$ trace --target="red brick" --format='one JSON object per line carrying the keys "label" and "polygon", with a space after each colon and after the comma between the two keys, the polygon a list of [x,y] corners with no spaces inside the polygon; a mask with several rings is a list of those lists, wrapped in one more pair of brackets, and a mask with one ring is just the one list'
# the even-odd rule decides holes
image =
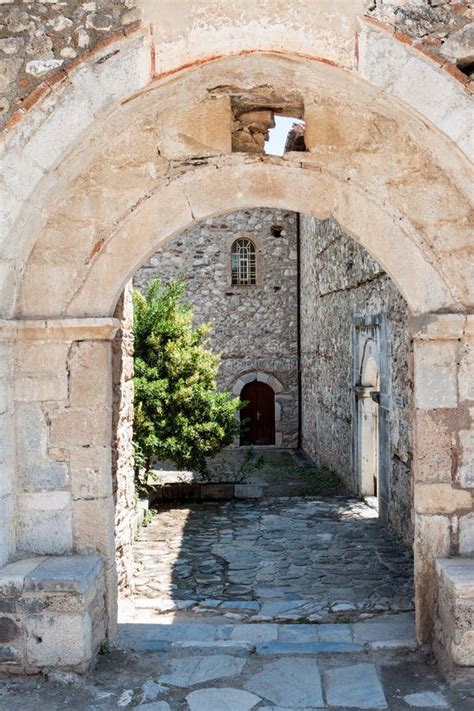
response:
{"label": "red brick", "polygon": [[471,80],[468,76],[459,70],[457,66],[449,63],[443,64],[443,69],[449,74],[457,81],[462,84],[466,84]]}
{"label": "red brick", "polygon": [[51,90],[49,85],[45,82],[43,82],[38,86],[31,92],[25,97],[22,103],[22,108],[26,111],[28,111],[34,106],[45,96],[50,93]]}
{"label": "red brick", "polygon": [[394,34],[395,39],[404,44],[413,45],[413,40],[407,35],[397,30]]}
{"label": "red brick", "polygon": [[425,46],[420,44],[416,44],[418,45],[414,45],[414,48],[427,57],[439,66],[444,66],[446,59],[440,55],[435,53]]}
{"label": "red brick", "polygon": [[394,34],[394,28],[390,25],[383,23],[379,21],[374,18],[368,16],[364,16],[364,21],[382,30],[391,34]]}

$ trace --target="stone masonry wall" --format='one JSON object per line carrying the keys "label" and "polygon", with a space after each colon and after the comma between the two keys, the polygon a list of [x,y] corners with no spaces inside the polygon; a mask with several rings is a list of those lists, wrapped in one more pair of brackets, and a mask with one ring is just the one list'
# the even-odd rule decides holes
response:
{"label": "stone masonry wall", "polygon": [[[282,444],[286,447],[296,446],[298,435],[297,312],[297,251],[296,214],[279,210],[257,209],[231,213],[203,221],[196,227],[176,237],[160,249],[135,275],[134,285],[143,291],[151,279],[159,277],[167,281],[183,276],[187,283],[186,298],[193,307],[195,324],[212,321],[212,347],[223,356],[217,382],[222,389],[231,390],[239,375],[249,372],[262,371],[273,374],[284,387],[278,398],[282,406],[281,418]],[[230,252],[233,241],[242,236],[250,237],[257,245],[257,286],[230,286]],[[272,234],[272,226],[275,233],[281,231],[278,237]]]}
{"label": "stone masonry wall", "polygon": [[350,238],[345,235],[333,219],[320,221],[302,215],[301,222],[301,277],[302,393],[303,447],[316,462],[340,474],[348,486],[352,485],[353,466],[351,453],[352,441],[352,426],[351,403],[353,398],[351,364],[351,334],[353,317],[386,312],[392,352],[390,362],[393,393],[404,397],[404,408],[390,408],[390,434],[391,460],[389,506],[389,523],[392,529],[408,543],[412,538],[411,508],[412,504],[410,463],[412,455],[410,412],[412,407],[411,345],[407,332],[407,305],[391,280],[374,260]]}
{"label": "stone masonry wall", "polygon": [[412,39],[415,45],[421,45],[427,50],[443,57],[470,77],[474,76],[474,8],[470,0],[392,0],[367,0],[366,6],[369,15],[393,27],[398,31]]}
{"label": "stone masonry wall", "polygon": [[[27,108],[35,96],[35,89],[45,81],[55,81],[59,71],[81,58],[98,44],[115,34],[130,31],[140,21],[142,0],[94,0],[85,2],[81,0],[44,0],[36,2],[25,0],[0,0],[0,125],[5,124],[18,109]],[[395,28],[429,51],[439,54],[469,76],[473,73],[472,39],[474,10],[468,0],[366,0],[367,14]]]}
{"label": "stone masonry wall", "polygon": [[47,0],[32,2],[25,0],[0,0],[0,123],[8,120],[9,116],[24,105],[26,97],[44,80],[72,61],[94,48],[102,39],[128,28],[141,17],[136,7],[136,0],[96,0],[85,2],[74,0]]}

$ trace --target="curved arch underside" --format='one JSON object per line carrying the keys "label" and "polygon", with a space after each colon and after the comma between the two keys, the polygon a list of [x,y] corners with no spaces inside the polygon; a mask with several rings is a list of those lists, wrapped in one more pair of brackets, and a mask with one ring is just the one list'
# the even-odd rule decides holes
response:
{"label": "curved arch underside", "polygon": [[[127,279],[166,240],[201,219],[242,208],[279,207],[323,218],[333,214],[347,233],[368,250],[394,280],[414,312],[463,310],[474,302],[469,271],[470,211],[466,160],[451,140],[408,108],[344,69],[294,56],[259,54],[223,59],[192,68],[153,82],[95,118],[68,143],[64,140],[55,163],[47,167],[44,153],[37,157],[30,146],[33,139],[39,145],[38,125],[31,141],[28,129],[11,143],[14,152],[22,140],[30,141],[24,154],[38,170],[38,189],[26,201],[4,244],[8,277],[15,288],[3,291],[2,310],[7,317],[109,316]],[[231,96],[263,89],[275,96],[286,97],[290,88],[304,103],[307,152],[289,154],[283,159],[230,153]],[[79,80],[64,88],[39,129],[47,127],[53,113],[70,110],[78,85],[82,98],[93,90],[86,65]]]}

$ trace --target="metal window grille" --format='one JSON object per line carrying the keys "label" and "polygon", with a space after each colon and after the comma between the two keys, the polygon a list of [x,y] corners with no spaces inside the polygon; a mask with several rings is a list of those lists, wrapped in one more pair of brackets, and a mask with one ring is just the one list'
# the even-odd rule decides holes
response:
{"label": "metal window grille", "polygon": [[256,249],[254,244],[250,239],[242,238],[235,241],[232,246],[231,260],[232,278],[232,285],[256,285]]}

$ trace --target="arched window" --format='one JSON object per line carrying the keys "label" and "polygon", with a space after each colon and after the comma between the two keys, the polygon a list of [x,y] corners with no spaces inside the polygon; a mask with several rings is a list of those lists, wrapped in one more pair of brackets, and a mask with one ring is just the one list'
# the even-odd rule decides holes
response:
{"label": "arched window", "polygon": [[256,285],[256,250],[255,245],[250,239],[244,238],[235,240],[232,246],[231,259],[232,285]]}

